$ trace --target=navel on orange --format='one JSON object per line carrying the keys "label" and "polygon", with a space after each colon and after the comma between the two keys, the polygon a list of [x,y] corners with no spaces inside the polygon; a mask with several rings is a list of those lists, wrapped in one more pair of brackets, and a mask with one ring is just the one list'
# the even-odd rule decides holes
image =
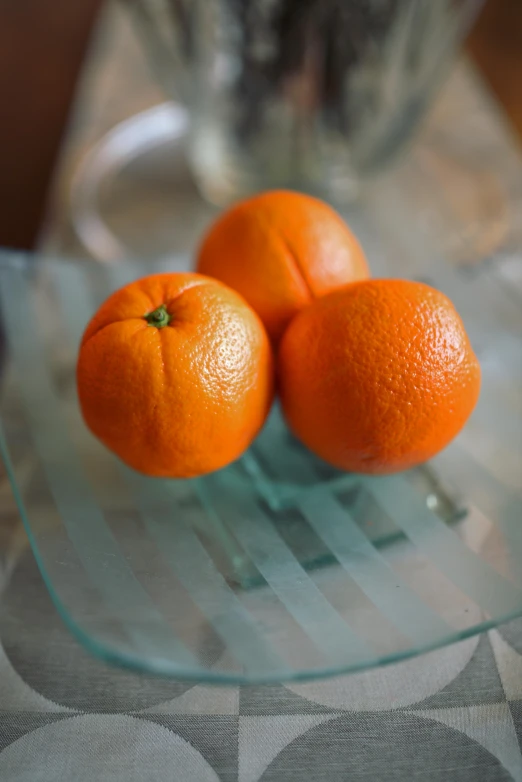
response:
{"label": "navel on orange", "polygon": [[111,450],[134,469],[151,476],[190,477],[217,470],[237,458],[250,443],[262,426],[271,405],[273,393],[273,361],[268,337],[258,317],[238,294],[220,283],[196,274],[165,274],[147,277],[122,288],[107,299],[88,325],[81,344],[77,369],[77,384],[82,413],[89,428]]}

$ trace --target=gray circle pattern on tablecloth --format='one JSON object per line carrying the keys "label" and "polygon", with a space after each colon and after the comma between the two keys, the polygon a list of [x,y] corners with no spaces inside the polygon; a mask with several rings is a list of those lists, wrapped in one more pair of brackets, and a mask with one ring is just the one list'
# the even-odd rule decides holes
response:
{"label": "gray circle pattern on tablecloth", "polygon": [[459,731],[453,730],[433,720],[424,719],[408,713],[390,712],[386,714],[350,714],[324,722],[295,739],[280,752],[261,776],[259,782],[302,782],[304,777],[309,782],[363,782],[383,778],[383,771],[388,768],[387,782],[403,782],[414,779],[419,782],[498,782],[512,782],[512,776],[491,753]]}
{"label": "gray circle pattern on tablecloth", "polygon": [[[53,606],[31,552],[27,551],[18,564],[0,601],[0,639],[10,663],[24,681],[37,692],[55,703],[80,711],[127,712],[145,708],[179,696],[191,688],[194,684],[140,675],[115,667],[109,667],[82,649],[64,625]],[[220,648],[215,648],[215,659],[219,657]]]}
{"label": "gray circle pattern on tablecloth", "polygon": [[[416,704],[412,708],[434,709],[448,707],[452,708],[461,707],[466,707],[488,703],[497,703],[505,701],[505,695],[492,648],[487,634],[480,635],[472,656],[461,672],[444,687]],[[481,686],[476,686],[479,681]]]}
{"label": "gray circle pattern on tablecloth", "polygon": [[[488,637],[485,635],[471,638],[449,647],[387,667],[339,678],[314,681],[307,683],[291,683],[284,686],[242,688],[240,695],[241,702],[240,711],[244,715],[277,714],[336,713],[340,711],[382,711],[400,708],[433,708],[467,706],[505,701],[505,696],[495,660]],[[480,688],[475,685],[478,679]]]}
{"label": "gray circle pattern on tablecloth", "polygon": [[40,727],[11,744],[0,755],[0,778],[6,782],[23,782],[29,780],[48,782],[67,780],[78,782],[144,782],[164,782],[168,780],[197,780],[201,782],[221,782],[216,772],[193,746],[178,735],[156,724],[126,715],[91,715],[73,717]]}
{"label": "gray circle pattern on tablecloth", "polygon": [[377,668],[348,676],[302,684],[289,684],[285,686],[292,692],[327,707],[340,711],[383,711],[414,705],[427,699],[453,683],[472,660],[478,644],[478,637],[473,637],[451,647],[447,647],[390,666]]}
{"label": "gray circle pattern on tablecloth", "polygon": [[[41,782],[70,782],[70,769],[63,765],[65,755],[84,765],[77,779],[128,782],[137,779],[169,779],[165,769],[175,769],[182,782],[302,782],[301,769],[307,764],[306,782],[385,780],[389,782],[456,780],[460,782],[522,782],[522,759],[519,744],[522,733],[522,698],[509,703],[504,691],[519,692],[515,681],[506,690],[507,676],[522,657],[496,632],[366,675],[359,679],[348,677],[303,685],[221,689],[159,680],[109,668],[87,655],[69,634],[56,613],[29,552],[22,559],[0,601],[0,633],[6,654],[0,658],[0,779],[25,782],[40,752]],[[134,769],[125,765],[132,745],[140,753]],[[522,631],[522,620],[508,630],[515,639]],[[141,754],[148,763],[145,773]]]}

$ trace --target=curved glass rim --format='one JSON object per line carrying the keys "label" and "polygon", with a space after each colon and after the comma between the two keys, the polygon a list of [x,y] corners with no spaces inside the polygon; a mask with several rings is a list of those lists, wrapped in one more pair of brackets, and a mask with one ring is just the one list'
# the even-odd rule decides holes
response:
{"label": "curved glass rim", "polygon": [[457,631],[432,643],[414,647],[395,653],[373,658],[373,662],[334,666],[309,670],[283,672],[279,675],[246,675],[195,668],[185,668],[167,660],[144,660],[134,655],[119,651],[87,634],[68,612],[55,589],[42,560],[16,481],[3,430],[0,423],[0,450],[16,503],[37,564],[52,601],[61,619],[75,638],[85,649],[103,662],[125,668],[136,672],[181,680],[217,685],[233,685],[282,684],[290,682],[304,682],[335,677],[391,665],[472,637],[515,619],[522,614],[522,610],[507,613],[497,618],[483,621],[461,631]]}

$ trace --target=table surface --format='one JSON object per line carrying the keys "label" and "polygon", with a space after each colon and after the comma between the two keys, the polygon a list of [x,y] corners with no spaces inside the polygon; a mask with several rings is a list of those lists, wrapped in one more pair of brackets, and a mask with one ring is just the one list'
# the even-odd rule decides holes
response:
{"label": "table surface", "polygon": [[[186,782],[294,782],[373,781],[522,780],[522,618],[483,635],[387,668],[337,679],[299,685],[215,688],[151,678],[108,667],[89,656],[68,633],[51,604],[26,539],[5,477],[0,471],[0,780],[32,782],[179,780]],[[429,231],[454,237],[441,248],[456,262],[492,261],[497,271],[516,286],[522,286],[522,241],[519,231],[521,162],[492,105],[470,75],[459,73],[441,97],[423,137],[433,140],[451,112],[460,113],[463,125],[473,119],[475,131],[468,146],[447,141],[445,149],[453,154],[442,165],[429,144],[418,142],[405,164],[379,185],[372,204],[381,212],[383,229],[398,216],[390,211],[393,192],[401,188],[404,203],[427,191],[426,180],[434,182],[430,198],[450,204],[443,219],[424,227]],[[66,227],[65,186],[78,151],[108,120],[100,121],[103,94],[80,135],[74,124],[57,188],[56,218],[46,236],[46,249],[68,253],[78,248]],[[143,92],[118,110],[129,113],[147,104],[155,90]],[[484,200],[473,201],[473,216],[465,206],[474,187]],[[122,70],[107,56],[104,68],[114,68],[112,88]],[[463,244],[475,252],[462,255]],[[99,67],[89,81],[101,78]],[[460,165],[462,178],[453,176]],[[495,218],[480,220],[481,213]]]}

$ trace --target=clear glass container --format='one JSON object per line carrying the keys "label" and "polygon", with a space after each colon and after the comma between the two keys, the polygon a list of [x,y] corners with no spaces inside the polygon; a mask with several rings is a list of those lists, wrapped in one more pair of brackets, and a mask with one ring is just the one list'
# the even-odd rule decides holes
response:
{"label": "clear glass container", "polygon": [[409,140],[482,0],[250,0],[125,0],[147,49],[152,67],[169,95],[185,104],[192,124],[188,142],[190,162],[202,192],[220,206],[254,191],[280,186],[303,189],[339,203],[354,198],[361,182],[389,163]]}

